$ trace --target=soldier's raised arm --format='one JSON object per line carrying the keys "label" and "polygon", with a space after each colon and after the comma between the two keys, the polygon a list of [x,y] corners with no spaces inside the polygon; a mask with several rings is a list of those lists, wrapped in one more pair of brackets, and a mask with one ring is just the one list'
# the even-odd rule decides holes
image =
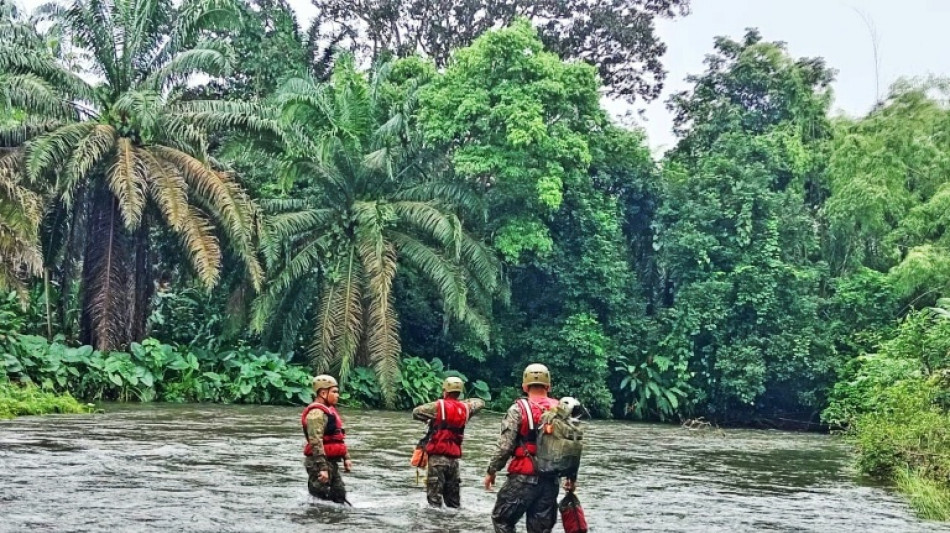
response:
{"label": "soldier's raised arm", "polygon": [[415,407],[412,413],[413,419],[421,421],[430,421],[435,419],[437,402],[431,402]]}
{"label": "soldier's raised arm", "polygon": [[470,413],[470,417],[475,415],[485,407],[485,403],[482,399],[478,398],[471,398],[463,401],[468,405]]}

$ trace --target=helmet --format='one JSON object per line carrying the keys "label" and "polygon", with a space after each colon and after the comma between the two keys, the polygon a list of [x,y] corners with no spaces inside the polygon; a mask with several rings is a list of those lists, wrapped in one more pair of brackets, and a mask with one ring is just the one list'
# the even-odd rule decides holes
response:
{"label": "helmet", "polygon": [[442,388],[444,393],[454,392],[463,393],[464,383],[460,378],[452,376],[454,377],[447,377],[443,382]]}
{"label": "helmet", "polygon": [[544,385],[550,388],[551,384],[551,379],[549,370],[545,365],[534,363],[527,366],[523,373],[523,379],[522,386],[526,387],[530,385]]}
{"label": "helmet", "polygon": [[320,391],[320,390],[338,386],[336,379],[329,375],[322,374],[324,375],[319,375],[313,378],[312,383],[314,391]]}

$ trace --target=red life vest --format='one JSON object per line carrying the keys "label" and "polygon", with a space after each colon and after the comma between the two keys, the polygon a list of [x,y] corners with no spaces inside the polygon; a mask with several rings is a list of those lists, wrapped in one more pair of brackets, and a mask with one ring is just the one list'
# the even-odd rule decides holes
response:
{"label": "red life vest", "polygon": [[536,475],[533,457],[537,452],[537,428],[540,423],[542,413],[557,406],[559,402],[555,399],[546,397],[537,401],[526,399],[520,399],[515,402],[521,411],[521,424],[519,428],[519,438],[520,442],[508,467],[509,474]]}
{"label": "red life vest", "polygon": [[462,454],[461,446],[463,439],[465,426],[470,415],[469,406],[465,403],[453,398],[448,398],[436,401],[436,416],[433,422],[436,430],[426,445],[426,452],[430,455],[440,455],[453,458],[459,458]]}
{"label": "red life vest", "polygon": [[[347,454],[347,449],[344,441],[345,435],[345,431],[342,419],[336,409],[321,403],[315,402],[307,406],[304,410],[301,417],[301,421],[305,438],[308,438],[307,429],[307,417],[313,409],[318,409],[324,412],[327,417],[327,422],[324,429],[322,440],[325,454],[328,459],[335,459],[344,458]],[[309,456],[313,455],[313,449],[308,440],[304,448],[304,455]]]}

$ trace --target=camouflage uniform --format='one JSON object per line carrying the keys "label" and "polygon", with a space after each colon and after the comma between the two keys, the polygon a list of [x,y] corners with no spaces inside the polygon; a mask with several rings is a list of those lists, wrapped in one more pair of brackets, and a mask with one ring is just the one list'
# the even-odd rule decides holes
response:
{"label": "camouflage uniform", "polygon": [[[460,507],[460,474],[459,459],[440,455],[429,455],[428,460],[428,465],[426,485],[428,502],[430,506],[442,507],[444,497],[445,506],[455,508]],[[432,402],[416,407],[413,411],[413,417],[417,420],[430,422],[434,420],[436,415],[437,402]],[[461,400],[469,406],[470,418],[485,407],[485,403],[480,398]]]}
{"label": "camouflage uniform", "polygon": [[[307,439],[312,448],[312,455],[304,457],[304,465],[308,474],[308,489],[310,494],[321,499],[341,503],[346,503],[346,490],[340,472],[340,459],[328,459],[324,453],[323,438],[324,430],[327,423],[327,415],[319,409],[312,409],[307,416]],[[319,481],[319,473],[324,470],[328,472],[329,480],[326,484]],[[350,460],[348,452],[344,460]]]}
{"label": "camouflage uniform", "polygon": [[[528,533],[549,533],[553,528],[557,519],[558,478],[553,475],[532,475],[508,474],[508,478],[500,490],[492,514],[492,520],[495,533],[514,533],[518,521],[526,514],[527,529]],[[487,473],[491,475],[504,468],[522,441],[518,431],[521,425],[522,413],[516,402],[508,410],[502,422],[502,428],[496,451],[490,461]]]}

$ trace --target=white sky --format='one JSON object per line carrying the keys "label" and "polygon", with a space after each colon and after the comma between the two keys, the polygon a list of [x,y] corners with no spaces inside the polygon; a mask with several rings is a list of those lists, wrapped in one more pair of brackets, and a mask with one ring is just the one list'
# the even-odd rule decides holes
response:
{"label": "white sky", "polygon": [[[646,122],[641,123],[655,152],[671,148],[676,140],[671,131],[672,119],[664,104],[669,94],[687,87],[684,78],[689,74],[702,72],[704,56],[711,52],[715,36],[723,34],[739,40],[747,27],[757,27],[768,41],[786,41],[791,53],[797,57],[823,56],[828,65],[839,71],[834,86],[835,97],[834,110],[851,115],[860,115],[868,111],[875,101],[875,66],[870,32],[858,9],[869,18],[878,35],[880,90],[883,96],[890,84],[902,76],[950,75],[950,0],[692,0],[692,14],[672,21],[658,20],[658,30],[669,49],[662,62],[668,71],[664,92],[660,99],[648,105],[635,104],[635,108],[645,107]],[[317,12],[308,0],[288,0],[298,11],[301,24],[307,24]],[[614,112],[623,112],[628,107],[610,102],[607,107]]]}
{"label": "white sky", "polygon": [[[668,72],[664,93],[658,100],[650,104],[636,103],[632,109],[645,108],[643,127],[647,133],[651,147],[657,152],[670,148],[676,142],[671,130],[672,118],[664,103],[670,94],[688,87],[684,80],[687,75],[702,72],[704,56],[711,52],[714,36],[725,35],[739,40],[747,27],[758,27],[766,40],[785,41],[794,56],[823,56],[829,66],[839,71],[834,86],[834,111],[858,116],[868,111],[875,101],[875,68],[871,35],[865,22],[856,10],[860,10],[872,23],[878,38],[880,91],[885,96],[888,86],[900,77],[933,75],[950,75],[950,0],[692,0],[692,14],[672,21],[658,20],[658,30],[669,49],[662,61]],[[306,27],[317,12],[309,0],[288,0],[298,13],[301,24]],[[614,113],[622,113],[632,107],[609,101],[606,106]],[[47,0],[21,0],[29,10]]]}

